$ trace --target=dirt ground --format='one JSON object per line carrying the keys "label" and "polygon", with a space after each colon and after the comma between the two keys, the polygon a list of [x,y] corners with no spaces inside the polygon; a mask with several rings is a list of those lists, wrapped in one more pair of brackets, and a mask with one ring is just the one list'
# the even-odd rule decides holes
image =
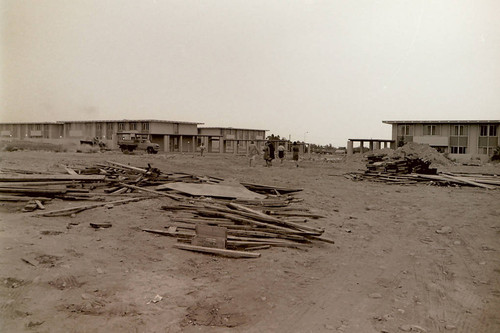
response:
{"label": "dirt ground", "polygon": [[[179,171],[240,181],[304,188],[297,196],[304,199],[303,205],[328,217],[307,222],[326,229],[325,236],[335,239],[336,244],[316,243],[308,249],[274,248],[260,251],[262,257],[254,259],[233,259],[179,250],[172,247],[176,239],[142,232],[141,228],[161,229],[176,214],[159,209],[161,205],[169,202],[169,198],[154,198],[111,208],[102,207],[82,212],[73,217],[34,217],[32,213],[22,213],[20,205],[1,203],[0,211],[0,332],[362,332],[500,332],[500,191],[469,187],[435,187],[422,184],[407,186],[367,182],[354,182],[343,177],[343,173],[365,169],[362,160],[343,161],[305,160],[298,169],[290,160],[283,165],[248,167],[244,156],[210,154],[205,157],[189,155],[124,155],[118,152],[92,153],[17,152],[2,152],[0,167],[65,172],[59,165],[88,166],[109,160],[141,167],[149,163],[165,172]],[[500,165],[450,166],[447,170],[500,174]],[[56,200],[46,206],[52,209],[72,207],[82,203]],[[93,229],[88,224],[95,221],[113,223],[109,229]],[[435,232],[445,226],[451,228],[451,233],[441,234]]]}

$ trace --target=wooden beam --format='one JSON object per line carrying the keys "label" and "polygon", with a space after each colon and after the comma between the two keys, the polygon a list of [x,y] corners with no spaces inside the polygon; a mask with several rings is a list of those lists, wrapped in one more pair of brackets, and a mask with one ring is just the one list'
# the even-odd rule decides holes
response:
{"label": "wooden beam", "polygon": [[115,162],[109,161],[106,162],[113,165],[121,166],[120,167],[124,168],[138,172],[142,173],[146,173],[149,172],[145,169],[140,168],[127,165]]}
{"label": "wooden beam", "polygon": [[206,253],[215,254],[228,257],[235,258],[257,258],[261,256],[260,253],[256,253],[240,251],[231,250],[214,248],[205,247],[186,244],[174,244],[174,247],[185,250]]}
{"label": "wooden beam", "polygon": [[95,208],[107,205],[113,205],[120,204],[147,199],[148,198],[141,197],[137,198],[132,198],[113,201],[105,202],[100,203],[69,208],[57,210],[49,211],[37,214],[34,216],[60,216],[69,215],[80,212],[86,210]]}
{"label": "wooden beam", "polygon": [[124,183],[120,183],[121,186],[127,187],[133,189],[150,193],[153,193],[161,196],[165,196],[175,200],[184,200],[185,198],[180,196],[167,193],[159,191],[149,189],[133,185],[126,184]]}
{"label": "wooden beam", "polygon": [[40,175],[23,175],[22,176],[16,175],[15,176],[9,175],[0,175],[0,182],[27,182],[50,181],[67,181],[96,182],[105,180],[105,175],[67,175],[63,174],[51,175]]}

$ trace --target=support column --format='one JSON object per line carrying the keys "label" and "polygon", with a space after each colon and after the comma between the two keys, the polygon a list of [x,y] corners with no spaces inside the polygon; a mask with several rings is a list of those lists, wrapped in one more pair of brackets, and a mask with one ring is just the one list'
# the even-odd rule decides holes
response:
{"label": "support column", "polygon": [[375,150],[379,150],[380,148],[380,142],[374,142],[373,145],[373,149]]}
{"label": "support column", "polygon": [[360,153],[362,154],[364,151],[364,141],[360,141]]}
{"label": "support column", "polygon": [[164,135],[164,152],[169,152],[170,150],[170,136],[168,135]]}
{"label": "support column", "polygon": [[183,137],[181,134],[179,137],[179,142],[178,146],[179,152],[181,152],[182,154],[183,142]]}
{"label": "support column", "polygon": [[222,136],[221,138],[220,136],[219,143],[219,153],[224,153],[225,149],[225,141]]}
{"label": "support column", "polygon": [[369,150],[372,151],[373,151],[374,147],[373,144],[375,143],[373,141],[369,141]]}
{"label": "support column", "polygon": [[236,155],[237,155],[238,149],[238,143],[239,141],[237,140],[235,141],[233,141],[233,154]]}
{"label": "support column", "polygon": [[193,153],[197,153],[196,152],[197,138],[198,137],[194,136],[193,135],[192,140]]}
{"label": "support column", "polygon": [[347,146],[347,154],[349,155],[353,155],[353,141],[349,140],[348,139]]}

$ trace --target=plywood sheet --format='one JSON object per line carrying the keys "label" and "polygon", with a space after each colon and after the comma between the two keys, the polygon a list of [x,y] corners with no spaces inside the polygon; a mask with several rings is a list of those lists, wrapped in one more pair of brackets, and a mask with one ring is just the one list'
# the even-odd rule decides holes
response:
{"label": "plywood sheet", "polygon": [[194,196],[200,196],[215,197],[226,198],[249,199],[264,199],[265,196],[251,191],[242,186],[232,186],[216,184],[208,184],[186,183],[179,182],[177,183],[170,183],[157,186],[155,190],[165,190],[167,189],[174,190]]}

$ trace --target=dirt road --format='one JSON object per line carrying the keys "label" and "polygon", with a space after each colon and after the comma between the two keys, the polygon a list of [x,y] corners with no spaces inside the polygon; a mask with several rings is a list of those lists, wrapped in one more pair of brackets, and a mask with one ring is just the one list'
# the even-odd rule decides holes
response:
{"label": "dirt road", "polygon": [[[80,213],[73,217],[36,217],[18,210],[23,206],[2,203],[0,220],[0,332],[405,332],[500,332],[500,191],[468,187],[437,187],[422,185],[405,186],[353,181],[343,178],[343,173],[364,168],[359,160],[347,162],[304,161],[299,169],[290,161],[282,166],[248,168],[244,156],[210,155],[203,157],[188,155],[124,155],[112,152],[88,154],[40,152],[2,152],[0,167],[63,172],[59,164],[83,166],[110,160],[140,166],[150,163],[164,172],[179,171],[221,177],[225,179],[305,188],[297,196],[304,199],[304,205],[328,217],[307,222],[326,229],[325,235],[336,240],[335,244],[319,243],[307,249],[273,248],[261,251],[262,257],[255,259],[232,259],[182,251],[172,247],[176,239],[141,232],[142,228],[160,229],[176,214],[159,209],[169,198],[154,198],[112,208],[102,207]],[[462,167],[471,172],[500,172],[500,166]],[[51,210],[81,204],[55,200],[50,205]],[[95,221],[113,223],[109,229],[93,229],[88,224]]]}

